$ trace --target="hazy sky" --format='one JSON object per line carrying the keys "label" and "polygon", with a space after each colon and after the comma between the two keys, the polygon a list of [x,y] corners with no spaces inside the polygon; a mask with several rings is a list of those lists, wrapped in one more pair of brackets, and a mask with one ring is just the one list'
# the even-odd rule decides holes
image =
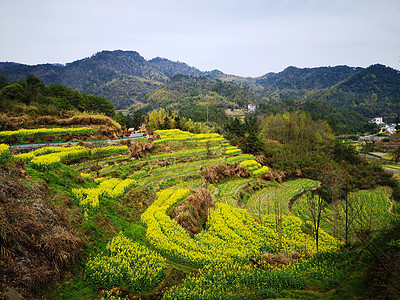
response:
{"label": "hazy sky", "polygon": [[240,0],[171,0],[130,0],[0,0],[0,61],[12,61],[29,64],[49,63],[66,63],[89,56],[102,50],[135,50],[148,60],[157,56],[184,62],[203,71],[218,69],[225,73],[246,76],[259,76],[269,72],[279,72],[288,66],[307,67],[343,65],[367,67],[372,64],[380,63],[400,70],[400,0],[394,0]]}

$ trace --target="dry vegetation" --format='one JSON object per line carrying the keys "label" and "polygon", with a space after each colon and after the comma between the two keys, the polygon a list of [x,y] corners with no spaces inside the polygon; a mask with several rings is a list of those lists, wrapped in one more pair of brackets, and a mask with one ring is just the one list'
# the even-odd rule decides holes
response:
{"label": "dry vegetation", "polygon": [[251,176],[247,169],[238,164],[219,163],[211,166],[202,168],[200,173],[203,178],[208,182],[212,184],[220,181],[221,180],[233,177],[240,177],[247,178]]}
{"label": "dry vegetation", "polygon": [[133,143],[131,143],[130,147],[130,151],[133,158],[134,157],[138,159],[142,157],[148,153],[153,149],[154,145],[150,141],[144,140],[146,141],[140,141]]}
{"label": "dry vegetation", "polygon": [[187,198],[183,203],[176,207],[171,213],[176,221],[187,231],[196,234],[200,232],[205,226],[208,214],[211,208],[215,207],[215,203],[213,197],[209,191],[206,188],[202,187],[194,190],[192,195]]}
{"label": "dry vegetation", "polygon": [[111,134],[119,132],[121,129],[121,125],[109,117],[102,115],[93,115],[84,113],[80,113],[72,111],[58,113],[58,115],[48,115],[38,116],[35,114],[22,114],[18,116],[11,116],[4,113],[0,115],[0,127],[4,130],[15,130],[23,128],[37,127],[56,126],[66,127],[73,126],[87,126],[91,125],[100,126],[104,134]]}
{"label": "dry vegetation", "polygon": [[[54,206],[48,198],[49,192],[47,186],[36,183],[31,180],[21,165],[11,165],[0,169],[0,293],[0,297],[12,287],[16,289],[26,297],[32,297],[32,293],[54,280],[59,280],[63,272],[72,268],[84,247],[84,241],[75,234],[71,228],[70,222],[65,214]],[[29,189],[26,184],[29,179]]]}

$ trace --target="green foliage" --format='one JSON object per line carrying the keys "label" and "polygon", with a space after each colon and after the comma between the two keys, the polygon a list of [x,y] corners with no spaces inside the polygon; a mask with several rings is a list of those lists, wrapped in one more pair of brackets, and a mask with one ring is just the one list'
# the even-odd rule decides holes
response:
{"label": "green foliage", "polygon": [[[194,105],[188,103],[187,105],[181,108],[178,115],[187,119],[190,119],[195,122],[205,122],[207,119],[207,109],[206,105]],[[208,109],[209,122],[213,122],[221,125],[227,122],[228,118],[223,109],[219,108],[214,105],[210,105]]]}
{"label": "green foliage", "polygon": [[27,98],[26,91],[23,86],[19,83],[15,82],[1,89],[1,97],[7,99],[20,101],[24,103],[29,103],[28,99]]}
{"label": "green foliage", "polygon": [[146,117],[146,128],[150,130],[157,130],[180,129],[194,133],[208,133],[216,131],[215,124],[212,123],[194,122],[190,119],[186,119],[185,117],[175,116],[172,112],[168,113],[162,108],[160,109],[154,110],[148,113]]}
{"label": "green foliage", "polygon": [[[167,215],[168,208],[186,198],[190,193],[189,189],[203,184],[199,176],[200,168],[222,162],[241,162],[249,168],[259,166],[252,155],[242,155],[225,158],[215,152],[230,148],[219,139],[213,155],[205,155],[209,147],[199,146],[202,139],[214,138],[216,134],[204,134],[196,135],[175,130],[159,131],[162,137],[154,152],[140,160],[133,160],[126,157],[111,157],[112,151],[103,148],[105,152],[96,161],[93,148],[91,160],[72,167],[81,173],[94,174],[97,166],[102,176],[135,178],[138,185],[125,192],[123,197],[104,197],[95,214],[84,220],[82,229],[88,240],[88,253],[92,254],[87,260],[85,273],[90,289],[120,287],[128,288],[131,296],[176,298],[181,299],[201,299],[283,297],[299,298],[310,293],[302,290],[309,289],[319,296],[326,291],[336,288],[354,272],[361,269],[351,255],[332,251],[342,244],[321,230],[320,235],[320,250],[330,253],[316,255],[299,263],[295,260],[281,268],[275,268],[262,259],[280,250],[287,255],[294,250],[304,253],[315,254],[315,244],[310,231],[305,233],[306,224],[299,218],[291,215],[292,199],[306,190],[318,188],[318,182],[307,179],[286,182],[282,184],[265,182],[258,178],[227,180],[207,187],[217,196],[218,203],[208,216],[206,228],[196,235],[189,234]],[[271,163],[280,148],[287,144],[287,151],[297,152],[298,157],[309,155],[308,159],[321,156],[320,161],[327,163],[320,166],[316,164],[304,165],[301,171],[310,173],[321,179],[327,195],[334,199],[341,182],[347,182],[341,168],[353,164],[355,169],[368,170],[377,181],[380,176],[379,170],[369,169],[353,150],[342,143],[335,144],[331,140],[329,128],[320,128],[304,114],[299,116],[294,113],[279,116],[276,120],[292,128],[293,134],[286,131],[269,120],[268,127],[271,131],[263,130],[278,140],[268,142],[276,148],[269,149],[267,161]],[[70,167],[62,165],[60,169],[39,171],[31,169],[31,177],[41,174],[57,191],[71,195],[71,188],[79,188],[79,179],[88,191],[96,185],[84,180]],[[281,246],[278,242],[278,224],[275,216],[271,214],[260,218],[261,223],[255,221],[246,210],[237,208],[237,195],[244,190],[249,193],[246,203],[254,216],[261,204],[266,213],[273,213],[273,207],[267,207],[268,201],[274,198],[281,204],[284,215],[281,226],[283,232]],[[194,271],[193,266],[204,266],[173,287],[170,283],[171,269],[166,264],[171,264]],[[377,206],[371,205],[369,209],[378,211],[383,215],[384,202],[376,202]],[[172,114],[164,111],[159,120],[175,120]],[[101,177],[94,182],[118,181],[121,179]],[[303,145],[302,136],[311,143],[303,152],[299,151]],[[180,137],[193,139],[191,143],[175,141]],[[391,238],[393,247],[397,247],[398,237]],[[260,187],[254,194],[250,192],[250,186]],[[259,263],[256,268],[249,263],[249,258]],[[282,157],[289,168],[291,160]],[[79,287],[80,295],[89,293]],[[44,149],[39,151],[43,155],[50,154]],[[155,190],[160,190],[154,203]],[[331,183],[332,179],[339,182],[338,186]],[[321,228],[325,229],[327,225],[322,221]],[[161,160],[168,161],[169,165],[162,164]],[[296,126],[305,130],[303,134]],[[186,145],[181,148],[178,143]]]}
{"label": "green foliage", "polygon": [[219,80],[212,80],[205,77],[196,77],[192,76],[176,75],[169,80],[164,86],[148,95],[146,102],[153,106],[156,103],[158,107],[169,108],[180,111],[183,116],[186,113],[184,108],[203,105],[204,107],[207,103],[206,94],[209,94],[209,105],[218,108],[226,108],[247,107],[247,103],[251,103],[257,98],[247,86],[226,82]]}
{"label": "green foliage", "polygon": [[143,110],[137,109],[139,110],[135,110],[133,113],[129,113],[125,118],[126,118],[126,128],[134,128],[136,131],[145,121],[145,114],[141,111]]}
{"label": "green foliage", "polygon": [[256,118],[252,116],[247,117],[244,123],[237,118],[232,118],[224,127],[224,134],[229,141],[233,144],[238,145],[245,153],[256,154],[260,151],[262,146],[258,136],[259,126],[260,126]]}
{"label": "green foliage", "polygon": [[127,119],[123,114],[122,112],[118,112],[115,116],[115,118],[114,119],[120,124],[122,128],[126,128]]}
{"label": "green foliage", "polygon": [[103,113],[106,115],[111,117],[115,115],[114,106],[104,98],[98,96],[83,94],[68,87],[57,84],[50,84],[49,86],[45,86],[42,80],[30,74],[25,80],[21,79],[20,81],[11,84],[2,88],[0,94],[3,105],[1,109],[6,111],[8,110],[13,111],[11,106],[4,101],[11,101],[14,106],[18,103],[23,103],[25,104],[39,107],[52,105],[59,111],[74,110],[91,112],[96,113]]}
{"label": "green foliage", "polygon": [[338,66],[334,67],[329,67],[307,68],[302,69],[295,67],[289,67],[278,73],[269,73],[258,78],[257,79],[256,83],[266,88],[273,90],[307,90],[328,88],[340,82],[358,72],[360,68],[355,69],[347,66]]}

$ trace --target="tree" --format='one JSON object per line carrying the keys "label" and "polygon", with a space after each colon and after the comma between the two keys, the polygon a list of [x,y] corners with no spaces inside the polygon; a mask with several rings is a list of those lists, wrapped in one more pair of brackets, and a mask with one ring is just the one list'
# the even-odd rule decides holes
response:
{"label": "tree", "polygon": [[261,148],[259,139],[258,138],[258,128],[257,119],[253,117],[252,117],[245,119],[245,123],[244,126],[247,133],[245,136],[246,142],[246,153],[257,154]]}
{"label": "tree", "polygon": [[163,129],[169,129],[171,128],[170,123],[170,118],[167,116],[165,116],[164,121]]}
{"label": "tree", "polygon": [[319,189],[318,188],[317,192],[308,191],[306,194],[308,213],[313,225],[313,234],[315,239],[316,245],[316,249],[318,252],[319,248],[319,233],[320,223],[324,206],[323,198],[322,197]]}
{"label": "tree", "polygon": [[398,146],[393,150],[392,155],[392,160],[393,160],[397,163],[399,162],[400,158],[400,146]]}
{"label": "tree", "polygon": [[118,112],[115,116],[115,120],[124,128],[126,128],[127,120],[127,119],[123,114],[122,112]]}
{"label": "tree", "polygon": [[7,86],[2,89],[1,92],[2,97],[12,100],[16,100],[29,104],[28,101],[27,95],[24,87],[19,83],[14,83],[12,84]]}
{"label": "tree", "polygon": [[133,128],[138,129],[145,121],[145,116],[142,110],[138,109],[134,111],[133,114],[128,114],[126,117],[126,127],[129,128]]}
{"label": "tree", "polygon": [[0,74],[0,89],[1,89],[6,86],[8,85],[6,79],[4,75]]}
{"label": "tree", "polygon": [[38,78],[31,74],[27,76],[26,80],[27,88],[27,92],[31,97],[35,97],[36,96],[40,93],[40,95],[43,91],[45,86],[42,80]]}
{"label": "tree", "polygon": [[175,128],[180,129],[181,129],[182,123],[181,125],[181,120],[180,116],[174,116],[175,124]]}

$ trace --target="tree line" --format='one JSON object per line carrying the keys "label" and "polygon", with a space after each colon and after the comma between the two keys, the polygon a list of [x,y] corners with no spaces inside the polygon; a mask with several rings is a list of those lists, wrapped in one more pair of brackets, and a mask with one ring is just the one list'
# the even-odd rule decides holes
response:
{"label": "tree line", "polygon": [[111,117],[115,117],[115,111],[113,105],[106,99],[102,97],[81,93],[68,87],[56,84],[45,85],[42,80],[33,75],[29,75],[24,79],[10,83],[5,82],[4,77],[0,77],[0,109],[4,112],[12,113],[17,105],[23,105],[35,107],[39,114],[46,115],[51,111],[62,111],[75,110],[83,112],[101,113]]}

